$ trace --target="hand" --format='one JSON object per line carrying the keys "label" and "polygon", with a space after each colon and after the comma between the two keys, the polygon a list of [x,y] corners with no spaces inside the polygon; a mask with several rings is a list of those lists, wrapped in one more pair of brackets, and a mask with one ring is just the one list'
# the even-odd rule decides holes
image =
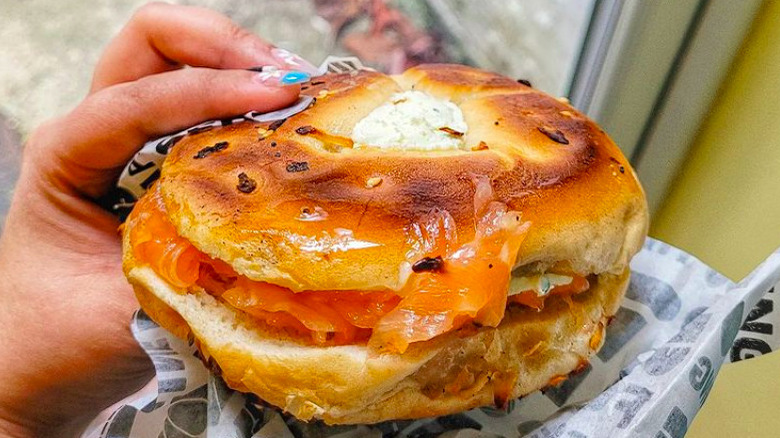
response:
{"label": "hand", "polygon": [[121,270],[121,251],[116,218],[97,207],[93,201],[106,193],[136,150],[148,139],[187,127],[204,120],[245,113],[251,110],[268,111],[289,105],[297,98],[300,86],[282,84],[279,77],[245,70],[251,66],[274,65],[281,69],[311,71],[314,67],[287,51],[282,52],[213,11],[192,7],[151,4],[139,10],[106,50],[97,66],[89,95],[70,114],[46,123],[32,134],[25,148],[21,172],[0,246],[0,436],[73,436],[103,409],[143,386],[153,376],[152,364],[130,334],[130,317],[138,306]]}

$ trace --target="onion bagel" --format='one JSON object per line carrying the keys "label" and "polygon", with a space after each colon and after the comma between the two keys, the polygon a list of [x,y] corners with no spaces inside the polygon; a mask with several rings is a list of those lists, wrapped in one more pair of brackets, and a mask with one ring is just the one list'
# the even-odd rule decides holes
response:
{"label": "onion bagel", "polygon": [[162,168],[160,179],[138,203],[123,227],[124,269],[144,310],[156,321],[181,338],[193,336],[205,360],[234,389],[250,392],[304,420],[321,419],[330,424],[366,423],[438,415],[506,401],[560,381],[584,364],[602,342],[604,326],[616,311],[628,283],[630,258],[640,249],[649,225],[645,198],[632,167],[604,131],[568,104],[510,78],[469,67],[443,64],[417,66],[396,77],[368,71],[320,76],[304,85],[302,92],[317,99],[308,109],[285,120],[267,124],[238,123],[187,136],[173,147]]}

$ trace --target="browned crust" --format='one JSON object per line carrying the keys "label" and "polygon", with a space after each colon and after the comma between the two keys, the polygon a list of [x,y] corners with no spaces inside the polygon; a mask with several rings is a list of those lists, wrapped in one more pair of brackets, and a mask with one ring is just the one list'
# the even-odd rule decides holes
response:
{"label": "browned crust", "polygon": [[[410,225],[435,208],[446,211],[454,218],[461,242],[473,238],[475,178],[484,178],[491,183],[495,198],[519,211],[532,226],[517,256],[518,264],[561,265],[580,273],[621,272],[641,244],[647,231],[647,211],[644,195],[629,164],[608,136],[594,123],[568,105],[506,77],[463,66],[431,65],[416,67],[395,78],[372,72],[324,76],[304,92],[320,97],[310,109],[291,118],[261,139],[256,125],[246,123],[212,130],[181,140],[163,165],[161,188],[173,222],[179,232],[206,253],[231,263],[242,275],[296,289],[397,289],[402,281],[399,270],[409,249],[407,231]],[[470,129],[463,139],[468,146],[488,145],[480,151],[430,152],[343,150],[314,135],[300,135],[295,129],[310,126],[331,136],[348,137],[354,124],[398,90],[413,88],[451,99],[461,107]],[[302,242],[335,238],[338,229],[351,231],[354,238],[377,246],[349,251],[315,251],[302,249]],[[316,207],[328,213],[326,221],[304,222],[297,219],[302,209]],[[203,159],[193,158],[202,147],[226,140],[228,147]],[[250,194],[237,190],[238,175],[243,172],[257,184]],[[554,142],[543,130],[561,131],[569,144]],[[380,184],[369,188],[365,181],[380,176]]]}
{"label": "browned crust", "polygon": [[[226,261],[245,276],[299,290],[398,288],[400,281],[399,269],[408,254],[408,227],[434,208],[453,216],[461,243],[473,238],[475,179],[489,180],[494,198],[517,210],[532,225],[516,259],[522,270],[569,269],[583,274],[598,273],[599,282],[587,292],[574,296],[572,308],[559,298],[552,298],[542,313],[526,308],[510,309],[499,327],[450,333],[412,346],[402,355],[369,356],[363,346],[317,347],[302,345],[219,303],[205,293],[183,294],[175,292],[147,267],[136,265],[126,231],[124,237],[124,268],[144,309],[156,321],[179,337],[193,336],[202,353],[232,388],[253,393],[303,419],[320,418],[331,424],[364,423],[447,414],[527,394],[578,368],[599,347],[605,321],[616,312],[628,282],[628,261],[640,248],[648,227],[645,197],[630,166],[615,145],[595,124],[569,106],[531,88],[501,76],[462,66],[431,65],[415,68],[396,78],[370,72],[326,76],[304,91],[320,98],[312,108],[291,118],[269,134],[267,125],[238,124],[190,136],[178,143],[162,169],[161,190],[172,221],[179,233],[208,254]],[[398,91],[412,88],[450,99],[461,107],[470,129],[463,138],[467,151],[435,152],[341,150],[326,139],[348,137],[355,123]],[[313,244],[336,235],[336,229],[349,230],[356,241],[373,242],[379,246],[347,251],[311,250]],[[296,219],[302,208],[326,210],[326,221],[304,222]],[[228,146],[203,158],[193,158],[200,149],[225,141]],[[241,172],[252,180],[252,190],[237,190]],[[328,136],[300,134],[312,128]],[[379,176],[382,184],[365,183]]]}

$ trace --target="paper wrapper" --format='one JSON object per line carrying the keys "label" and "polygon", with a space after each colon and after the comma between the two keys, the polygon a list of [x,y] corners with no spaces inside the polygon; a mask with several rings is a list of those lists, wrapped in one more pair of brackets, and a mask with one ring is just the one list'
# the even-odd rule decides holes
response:
{"label": "paper wrapper", "polygon": [[483,408],[444,417],[383,423],[376,425],[328,427],[318,422],[303,423],[272,408],[255,405],[246,395],[228,389],[221,379],[210,374],[201,362],[193,345],[175,338],[139,311],[132,321],[133,333],[156,365],[159,392],[151,390],[116,410],[106,422],[93,425],[84,437],[118,438],[229,437],[336,437],[340,438],[363,437],[537,437],[682,437],[707,396],[722,362],[736,361],[767,353],[780,345],[780,336],[773,329],[780,321],[780,313],[774,311],[775,294],[773,286],[780,280],[780,252],[775,253],[737,285],[686,253],[651,238],[632,262],[632,275],[627,294],[613,322],[607,327],[605,344],[581,373],[572,376],[559,386],[511,402],[507,411]]}
{"label": "paper wrapper", "polygon": [[[131,331],[155,364],[158,388],[147,388],[116,409],[107,419],[96,420],[82,436],[90,438],[259,437],[339,438],[362,437],[558,437],[682,437],[707,396],[722,364],[768,353],[780,345],[780,334],[772,330],[780,320],[780,314],[774,311],[774,286],[780,279],[780,251],[775,253],[737,285],[686,253],[650,238],[632,262],[632,279],[622,305],[606,331],[605,344],[584,369],[559,385],[510,402],[507,411],[487,407],[438,418],[389,422],[373,425],[329,427],[319,422],[303,423],[272,408],[256,404],[258,399],[233,391],[204,367],[193,344],[177,339],[150,320],[141,310],[133,318]],[[285,118],[307,107],[311,101],[304,97],[291,108],[268,114],[251,113],[231,119],[207,122],[177,134],[147,143],[123,172],[113,208],[123,214],[159,175],[159,165],[177,138],[217,126]]]}

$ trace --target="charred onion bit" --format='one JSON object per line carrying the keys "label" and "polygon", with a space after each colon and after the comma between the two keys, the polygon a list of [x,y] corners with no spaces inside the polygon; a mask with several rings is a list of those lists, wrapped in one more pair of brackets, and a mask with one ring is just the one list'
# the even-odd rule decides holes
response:
{"label": "charred onion bit", "polygon": [[565,137],[564,133],[557,129],[554,129],[542,126],[537,128],[538,130],[552,140],[560,144],[565,144],[565,145],[569,144],[569,140]]}
{"label": "charred onion bit", "polygon": [[193,156],[194,159],[202,159],[215,152],[218,152],[226,149],[229,143],[225,141],[216,143],[212,146],[205,147],[199,150],[196,155]]}
{"label": "charred onion bit", "polygon": [[268,126],[269,130],[274,131],[281,127],[283,123],[285,123],[287,119],[281,119],[273,122]]}
{"label": "charred onion bit", "polygon": [[472,146],[472,151],[477,151],[486,150],[490,148],[488,146],[484,141],[480,141],[478,145],[473,147]]}
{"label": "charred onion bit", "polygon": [[241,172],[238,176],[239,184],[238,182],[237,188],[240,192],[245,193],[251,193],[255,190],[257,186],[256,182],[252,179],[245,173]]}
{"label": "charred onion bit", "polygon": [[443,264],[443,260],[442,256],[437,256],[435,257],[425,257],[419,260],[412,265],[413,272],[417,273],[431,271],[439,271]]}
{"label": "charred onion bit", "polygon": [[463,132],[457,131],[449,127],[442,127],[438,129],[454,137],[461,137],[465,134]]}
{"label": "charred onion bit", "polygon": [[286,167],[286,171],[290,173],[293,173],[305,171],[309,170],[309,166],[308,162],[302,161],[304,162],[290,162]]}
{"label": "charred onion bit", "polygon": [[317,131],[313,126],[309,125],[307,125],[296,128],[295,132],[301,135],[305,135],[313,133]]}

